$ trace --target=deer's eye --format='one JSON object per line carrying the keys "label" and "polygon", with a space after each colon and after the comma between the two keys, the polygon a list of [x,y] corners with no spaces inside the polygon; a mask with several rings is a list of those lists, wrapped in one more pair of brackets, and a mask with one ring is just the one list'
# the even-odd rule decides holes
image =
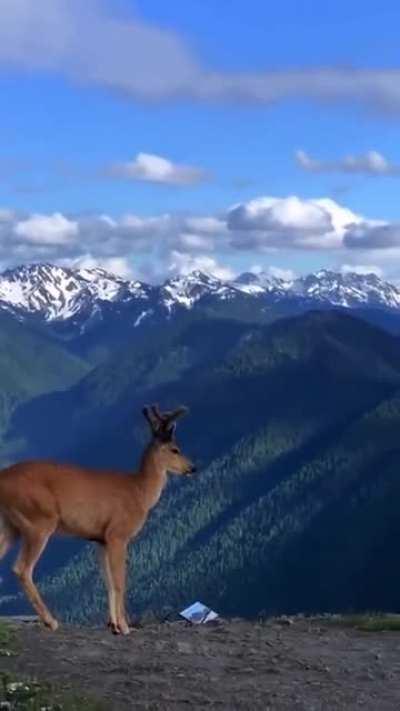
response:
{"label": "deer's eye", "polygon": [[175,447],[173,447],[172,449],[171,447],[171,452],[177,454],[179,454],[179,449]]}

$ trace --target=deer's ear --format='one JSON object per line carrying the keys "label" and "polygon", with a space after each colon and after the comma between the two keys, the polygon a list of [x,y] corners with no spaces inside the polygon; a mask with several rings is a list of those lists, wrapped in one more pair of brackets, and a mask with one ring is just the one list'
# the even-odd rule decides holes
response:
{"label": "deer's ear", "polygon": [[169,420],[172,422],[176,422],[179,418],[188,414],[189,410],[187,407],[182,405],[174,410],[173,412],[169,413],[168,412]]}
{"label": "deer's ear", "polygon": [[172,440],[174,437],[176,429],[176,423],[174,422],[167,427],[166,434],[169,440]]}

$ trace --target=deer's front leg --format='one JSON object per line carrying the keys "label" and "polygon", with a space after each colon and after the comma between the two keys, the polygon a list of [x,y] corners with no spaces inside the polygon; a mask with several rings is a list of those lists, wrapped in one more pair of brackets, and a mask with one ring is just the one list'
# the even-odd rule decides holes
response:
{"label": "deer's front leg", "polygon": [[126,540],[116,537],[110,537],[106,543],[105,557],[106,559],[106,568],[108,571],[110,587],[109,596],[110,619],[112,631],[117,634],[127,635],[131,632],[125,616],[125,603],[126,567],[127,545]]}

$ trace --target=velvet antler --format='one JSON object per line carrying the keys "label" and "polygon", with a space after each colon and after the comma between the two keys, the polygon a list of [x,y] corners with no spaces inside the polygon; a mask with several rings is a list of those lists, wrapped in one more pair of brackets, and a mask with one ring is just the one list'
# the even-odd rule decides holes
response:
{"label": "velvet antler", "polygon": [[160,438],[171,438],[174,433],[177,419],[178,419],[188,413],[188,408],[184,406],[181,406],[172,411],[168,411],[164,413],[160,412],[158,405],[153,405],[149,407],[147,406],[143,408],[143,413],[150,426],[153,436]]}

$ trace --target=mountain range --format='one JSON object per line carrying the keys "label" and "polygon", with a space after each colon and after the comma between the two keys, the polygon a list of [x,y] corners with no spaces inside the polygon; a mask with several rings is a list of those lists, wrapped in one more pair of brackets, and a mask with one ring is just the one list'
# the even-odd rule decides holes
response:
{"label": "mountain range", "polygon": [[[199,476],[187,483],[172,477],[167,490],[133,549],[130,570],[129,605],[133,613],[151,610],[164,615],[200,598],[224,614],[256,615],[274,612],[399,609],[400,577],[394,564],[400,527],[398,514],[400,455],[398,436],[400,425],[400,354],[398,289],[372,275],[336,274],[325,271],[291,282],[246,274],[229,283],[198,273],[170,280],[158,287],[120,280],[98,270],[67,271],[44,264],[7,272],[0,280],[2,303],[0,333],[26,356],[21,362],[27,369],[39,340],[43,361],[36,361],[32,378],[40,384],[10,404],[3,419],[0,454],[3,464],[19,459],[48,457],[96,467],[133,472],[148,434],[140,411],[145,402],[157,402],[165,409],[185,402],[192,412],[179,428],[179,444],[198,464]],[[73,542],[55,542],[38,568],[46,596],[62,618],[81,622],[100,621],[105,609],[104,593],[92,547]],[[5,574],[1,609],[14,612],[26,609]],[[4,361],[4,383],[18,357]],[[56,364],[57,381],[47,378]]]}
{"label": "mountain range", "polygon": [[159,285],[127,280],[98,268],[90,269],[73,269],[47,264],[32,264],[5,271],[0,277],[0,313],[5,312],[34,330],[42,332],[66,346],[71,353],[93,365],[103,361],[118,347],[122,347],[129,341],[143,338],[143,333],[153,332],[156,328],[164,328],[177,321],[187,322],[204,318],[233,319],[243,322],[270,323],[278,318],[304,312],[312,308],[327,309],[332,308],[357,310],[359,316],[400,333],[400,288],[381,279],[374,274],[339,273],[325,270],[291,280],[271,276],[264,272],[257,274],[245,273],[230,281],[223,281],[200,271],[172,278]]}
{"label": "mountain range", "polygon": [[309,306],[327,305],[348,308],[364,307],[400,310],[400,288],[381,279],[374,274],[341,273],[323,270],[291,280],[286,280],[261,272],[257,274],[245,273],[230,281],[223,281],[200,271],[194,271],[186,276],[174,277],[157,286],[129,280],[113,275],[99,268],[87,269],[73,269],[47,264],[33,264],[5,271],[0,276],[0,308],[21,317],[33,316],[46,322],[67,322],[81,317],[81,328],[100,316],[103,308],[112,304],[117,308],[129,304],[134,312],[136,303],[144,308],[132,325],[137,326],[161,309],[168,315],[179,307],[191,309],[206,300],[227,301],[246,298],[261,305],[292,301],[304,302]]}

